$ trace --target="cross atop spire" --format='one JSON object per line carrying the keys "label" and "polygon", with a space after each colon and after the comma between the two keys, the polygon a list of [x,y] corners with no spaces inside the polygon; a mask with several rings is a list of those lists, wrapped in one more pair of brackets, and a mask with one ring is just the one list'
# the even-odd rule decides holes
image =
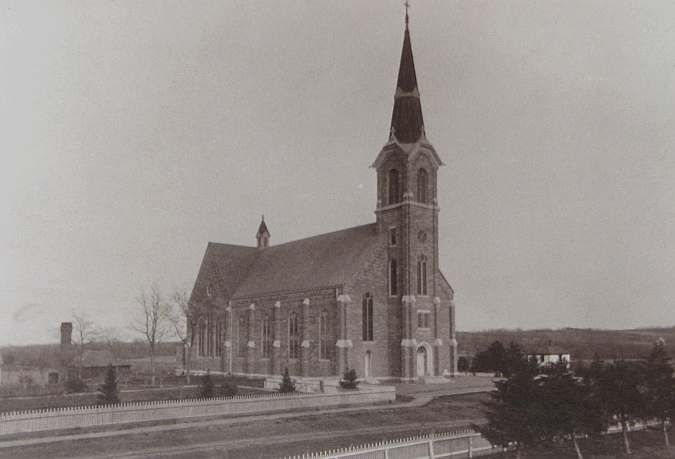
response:
{"label": "cross atop spire", "polygon": [[409,20],[408,12],[410,5],[408,0],[407,0],[404,2],[405,10],[405,22],[406,28],[408,28]]}

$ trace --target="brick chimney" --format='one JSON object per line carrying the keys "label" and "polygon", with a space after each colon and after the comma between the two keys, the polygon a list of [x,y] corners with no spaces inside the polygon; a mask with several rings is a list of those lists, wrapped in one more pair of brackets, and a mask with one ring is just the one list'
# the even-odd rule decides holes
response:
{"label": "brick chimney", "polygon": [[61,350],[62,352],[70,350],[72,343],[72,333],[73,327],[72,322],[62,322],[60,328],[60,338]]}

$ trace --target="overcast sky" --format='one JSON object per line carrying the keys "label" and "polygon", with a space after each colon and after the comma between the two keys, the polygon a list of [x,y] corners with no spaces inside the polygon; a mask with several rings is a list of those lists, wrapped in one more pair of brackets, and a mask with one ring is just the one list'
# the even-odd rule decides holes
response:
{"label": "overcast sky", "polygon": [[[0,250],[0,345],[54,341],[57,325],[78,309],[102,326],[125,328],[138,292],[156,280],[165,291],[191,288],[208,241],[251,245],[263,212],[271,232],[273,244],[374,221],[375,174],[369,167],[387,138],[403,34],[403,0],[379,1],[58,1],[0,1]],[[458,330],[504,327],[628,327],[675,324],[675,3],[668,1],[480,1],[414,0],[411,9],[411,34],[427,134],[446,164],[439,173],[441,268],[456,291]]]}

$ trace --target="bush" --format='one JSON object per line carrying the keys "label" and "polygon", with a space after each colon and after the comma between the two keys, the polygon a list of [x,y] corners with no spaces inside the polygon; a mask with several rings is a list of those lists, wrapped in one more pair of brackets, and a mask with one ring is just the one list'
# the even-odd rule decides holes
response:
{"label": "bush", "polygon": [[99,393],[97,399],[99,404],[105,405],[110,404],[116,404],[120,402],[115,371],[112,365],[109,365],[107,369],[105,380],[99,389]]}
{"label": "bush", "polygon": [[77,377],[72,378],[67,380],[64,386],[66,393],[79,393],[87,391],[87,387],[86,383]]}
{"label": "bush", "polygon": [[358,377],[355,369],[346,369],[344,376],[340,381],[340,386],[344,389],[356,389],[358,384]]}
{"label": "bush", "polygon": [[290,377],[288,369],[286,367],[283,375],[279,390],[280,393],[291,393],[296,391],[295,383]]}
{"label": "bush", "polygon": [[220,395],[226,397],[232,397],[237,395],[238,391],[238,387],[233,377],[228,375],[224,380],[220,388]]}
{"label": "bush", "polygon": [[458,357],[457,368],[459,372],[468,372],[470,367],[469,362],[467,358],[462,356],[462,357]]}
{"label": "bush", "polygon": [[200,396],[203,398],[209,398],[214,396],[214,384],[211,376],[208,369],[206,374],[202,380],[201,391]]}

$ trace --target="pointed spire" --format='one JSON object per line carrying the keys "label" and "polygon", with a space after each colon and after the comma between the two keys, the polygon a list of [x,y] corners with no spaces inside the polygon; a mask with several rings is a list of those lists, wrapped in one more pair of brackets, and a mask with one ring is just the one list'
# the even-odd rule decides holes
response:
{"label": "pointed spire", "polygon": [[423,120],[415,69],[410,36],[408,9],[410,4],[406,1],[405,5],[406,9],[404,38],[398,75],[396,92],[390,132],[390,140],[396,140],[403,143],[414,143],[424,134]]}
{"label": "pointed spire", "polygon": [[257,244],[257,248],[261,249],[265,248],[269,246],[270,233],[267,227],[264,219],[264,215],[262,215],[261,223],[260,224],[256,236]]}

